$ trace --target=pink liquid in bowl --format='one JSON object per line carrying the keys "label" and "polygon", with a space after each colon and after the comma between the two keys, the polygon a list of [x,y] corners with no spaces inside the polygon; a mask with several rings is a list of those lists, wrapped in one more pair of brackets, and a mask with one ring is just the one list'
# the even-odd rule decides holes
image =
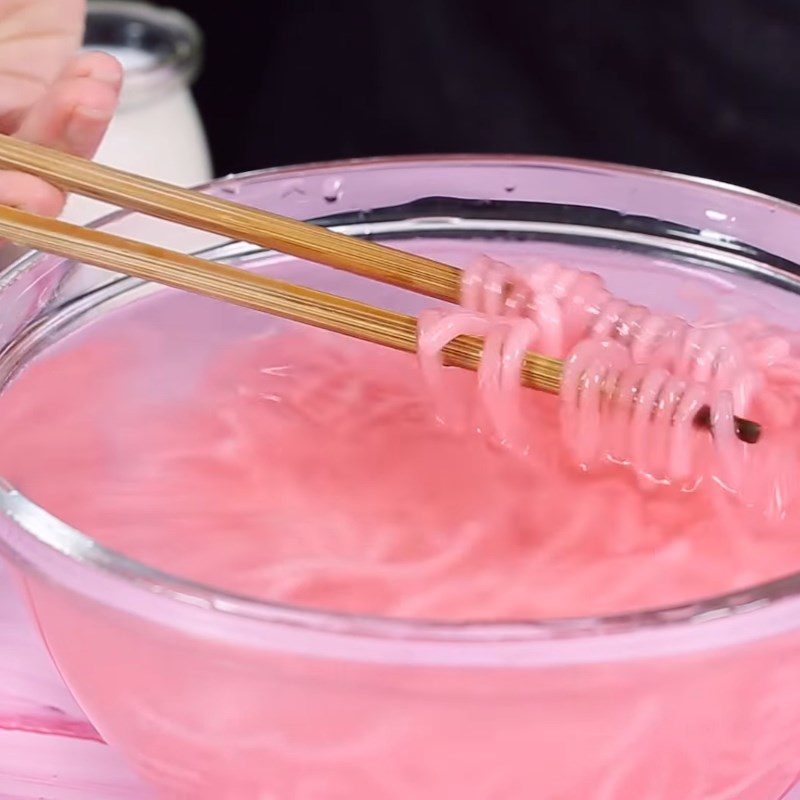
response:
{"label": "pink liquid in bowl", "polygon": [[[143,591],[132,612],[124,589],[107,576],[106,592],[84,597],[78,568],[65,567],[62,585],[33,573],[25,579],[40,626],[62,673],[94,723],[166,797],[327,800],[462,798],[466,800],[778,800],[800,771],[800,692],[795,688],[800,642],[789,621],[797,612],[776,602],[755,631],[741,615],[709,624],[703,639],[687,624],[637,634],[582,622],[577,640],[565,622],[560,642],[513,625],[529,619],[592,616],[691,602],[787,575],[800,567],[797,508],[787,495],[784,516],[768,520],[710,485],[688,494],[661,487],[645,489],[623,468],[582,475],[562,454],[555,397],[526,394],[526,416],[535,422],[537,459],[519,459],[473,434],[454,433],[437,424],[413,358],[166,291],[122,310],[68,338],[23,372],[0,399],[0,472],[37,504],[106,545],[153,567],[237,594],[295,606],[390,618],[447,621],[509,621],[505,627],[453,629],[448,637],[398,621],[387,637],[367,618],[320,617],[316,626],[290,608],[224,621],[225,599],[214,607],[166,592]],[[795,302],[784,293],[727,276],[704,276],[639,257],[554,246],[492,243],[492,254],[520,262],[533,253],[597,268],[617,293],[660,310],[760,314],[791,329]],[[284,259],[277,267],[282,274],[413,311],[430,303]],[[425,253],[461,265],[480,251],[475,244],[426,243]],[[475,376],[457,375],[453,391],[468,393]]]}

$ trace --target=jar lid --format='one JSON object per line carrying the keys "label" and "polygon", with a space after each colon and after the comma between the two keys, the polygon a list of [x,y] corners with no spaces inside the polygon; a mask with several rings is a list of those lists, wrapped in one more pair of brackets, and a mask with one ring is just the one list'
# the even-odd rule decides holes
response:
{"label": "jar lid", "polygon": [[118,0],[89,0],[83,49],[106,51],[120,60],[125,70],[125,79],[120,104],[122,108],[149,103],[180,85],[186,85],[192,82],[199,72],[202,54],[202,35],[198,27],[190,18],[176,10],[157,8],[147,3]]}

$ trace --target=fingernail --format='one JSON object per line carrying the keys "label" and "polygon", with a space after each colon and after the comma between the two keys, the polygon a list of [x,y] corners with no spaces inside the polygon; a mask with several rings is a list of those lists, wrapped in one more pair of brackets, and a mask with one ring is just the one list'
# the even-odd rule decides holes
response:
{"label": "fingernail", "polygon": [[75,110],[75,114],[80,116],[86,119],[98,121],[109,121],[113,116],[113,110],[101,109],[95,107],[85,106],[78,106]]}

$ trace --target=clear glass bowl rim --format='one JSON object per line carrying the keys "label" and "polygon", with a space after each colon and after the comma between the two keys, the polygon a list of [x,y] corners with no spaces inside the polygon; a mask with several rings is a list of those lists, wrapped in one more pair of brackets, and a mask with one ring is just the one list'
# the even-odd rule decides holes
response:
{"label": "clear glass bowl rim", "polygon": [[[672,605],[608,615],[504,621],[446,621],[395,618],[342,612],[270,602],[221,590],[153,568],[106,547],[47,512],[0,478],[0,513],[6,514],[32,545],[43,547],[53,556],[124,582],[128,587],[179,602],[213,609],[215,613],[379,640],[454,643],[477,643],[562,641],[608,634],[629,634],[697,624],[743,617],[787,599],[800,599],[800,571],[742,589]],[[195,188],[206,191],[233,181],[299,177],[311,173],[375,167],[423,166],[427,163],[449,164],[544,167],[612,173],[689,186],[700,186],[788,213],[800,222],[800,206],[728,183],[659,170],[578,159],[508,154],[450,154],[359,158],[274,167],[224,176]],[[5,275],[24,272],[46,255],[35,251],[24,255],[6,270]],[[102,227],[132,215],[133,211],[115,211],[91,223],[86,227]],[[26,555],[18,559],[36,572],[38,568]]]}

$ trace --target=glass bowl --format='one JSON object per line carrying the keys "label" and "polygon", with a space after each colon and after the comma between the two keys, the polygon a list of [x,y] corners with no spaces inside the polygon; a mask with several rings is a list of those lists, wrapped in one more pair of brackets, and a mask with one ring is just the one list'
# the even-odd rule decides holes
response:
{"label": "glass bowl", "polygon": [[[442,800],[779,800],[800,774],[800,692],[795,688],[800,660],[800,575],[681,605],[606,617],[452,624],[350,615],[261,602],[161,573],[105,548],[23,493],[28,477],[21,468],[0,484],[0,547],[14,568],[47,646],[64,679],[98,730],[164,797],[251,800]],[[765,303],[775,320],[795,328],[800,282],[792,270],[800,260],[800,209],[734,187],[637,169],[553,159],[478,156],[371,160],[277,169],[220,180],[205,188],[210,193],[461,263],[477,252],[543,250],[591,265],[632,298],[677,311],[686,303],[680,278],[688,272],[706,281],[710,295],[734,281],[741,290],[727,292],[737,309]],[[167,340],[176,323],[168,314],[170,290],[34,253],[0,274],[0,383],[24,386],[26,364],[46,361],[62,340],[112,330],[117,315],[148,311],[150,326]],[[399,290],[124,212],[99,222],[103,229],[177,247],[397,309],[417,311],[431,302]],[[280,321],[197,298],[196,312],[213,332],[283,325]],[[39,464],[39,474],[56,483],[63,465]]]}

